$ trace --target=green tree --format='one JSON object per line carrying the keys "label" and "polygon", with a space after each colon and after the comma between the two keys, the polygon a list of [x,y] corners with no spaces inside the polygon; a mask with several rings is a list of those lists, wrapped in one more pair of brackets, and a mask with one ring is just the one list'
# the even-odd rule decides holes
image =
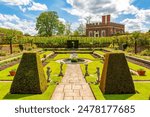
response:
{"label": "green tree", "polygon": [[6,35],[6,39],[10,46],[10,54],[14,53],[13,52],[13,48],[12,46],[13,44],[13,40],[17,39],[16,38],[16,31],[15,30],[11,30],[11,33],[10,33]]}
{"label": "green tree", "polygon": [[70,35],[71,33],[71,23],[67,22],[65,25],[66,30],[65,28],[65,33],[66,35]]}
{"label": "green tree", "polygon": [[137,42],[140,35],[140,32],[136,31],[132,33],[132,36],[134,40],[134,44],[135,54],[137,54]]}
{"label": "green tree", "polygon": [[37,19],[36,26],[36,30],[37,30],[39,35],[42,36],[52,36],[54,32],[56,32],[58,25],[59,22],[57,12],[53,11],[47,11],[49,12],[44,12],[40,14],[40,15]]}
{"label": "green tree", "polygon": [[65,25],[61,22],[59,21],[57,28],[57,35],[63,35],[65,31]]}
{"label": "green tree", "polygon": [[81,23],[77,29],[77,30],[79,34],[80,35],[84,35],[85,33],[85,26]]}
{"label": "green tree", "polygon": [[79,36],[79,34],[78,30],[75,30],[73,35],[75,36]]}

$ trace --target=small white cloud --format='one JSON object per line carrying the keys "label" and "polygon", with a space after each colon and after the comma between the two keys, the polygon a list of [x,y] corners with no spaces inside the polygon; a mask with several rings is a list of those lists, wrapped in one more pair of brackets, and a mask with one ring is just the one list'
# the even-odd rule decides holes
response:
{"label": "small white cloud", "polygon": [[0,14],[0,21],[13,21],[20,20],[20,18],[19,18],[15,15],[10,15]]}
{"label": "small white cloud", "polygon": [[27,9],[30,10],[36,11],[38,10],[41,11],[39,10],[43,11],[48,10],[47,6],[44,4],[37,3],[33,2],[33,5]]}
{"label": "small white cloud", "polygon": [[60,21],[64,24],[66,24],[66,20],[63,18],[58,18],[59,20]]}

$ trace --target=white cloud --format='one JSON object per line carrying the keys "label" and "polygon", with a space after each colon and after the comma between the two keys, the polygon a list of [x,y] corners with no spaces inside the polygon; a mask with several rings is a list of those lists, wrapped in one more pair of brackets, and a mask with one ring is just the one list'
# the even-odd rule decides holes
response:
{"label": "white cloud", "polygon": [[20,5],[27,5],[32,1],[30,0],[0,0],[1,1],[9,5],[15,5],[13,6]]}
{"label": "white cloud", "polygon": [[63,18],[58,18],[59,20],[60,21],[64,24],[66,24],[66,20]]}
{"label": "white cloud", "polygon": [[122,23],[124,23],[126,26],[126,30],[131,32],[134,31],[140,31],[145,32],[149,30],[150,22],[149,23],[150,19],[150,9],[146,10],[140,10],[136,13],[138,14],[135,14],[135,18],[131,19],[128,18],[123,20]]}
{"label": "white cloud", "polygon": [[33,11],[43,11],[48,9],[46,5],[44,4],[39,3],[35,2],[33,1],[35,0],[0,0],[0,2],[4,2],[6,5],[17,6],[19,7],[22,12],[24,12],[28,10]]}
{"label": "white cloud", "polygon": [[6,15],[0,14],[0,21],[12,21],[21,20],[15,15]]}
{"label": "white cloud", "polygon": [[32,6],[27,9],[30,10],[34,10],[32,11],[42,10],[40,11],[44,10],[47,10],[48,9],[46,5],[44,4],[36,3],[34,1]]}
{"label": "white cloud", "polygon": [[22,31],[24,33],[28,33],[32,35],[38,34],[37,33],[37,31],[35,29],[35,22],[23,19],[21,19],[15,15],[12,15],[0,14],[0,27],[12,29],[16,29]]}
{"label": "white cloud", "polygon": [[125,19],[119,23],[124,23],[126,26],[126,30],[130,31],[141,30],[145,31],[148,30],[149,27],[145,24],[148,24],[149,26],[150,14],[150,9],[145,10],[141,9],[138,8],[133,5],[133,2],[136,0],[66,0],[68,4],[69,4],[73,7],[71,8],[66,8],[62,9],[64,10],[71,14],[79,17],[79,21],[85,22],[85,18],[88,16],[90,16],[92,17],[91,22],[94,21],[101,21],[101,16],[104,15],[111,14],[112,20],[119,17],[123,15],[131,14],[131,15],[135,16],[135,18],[129,19],[130,18]]}

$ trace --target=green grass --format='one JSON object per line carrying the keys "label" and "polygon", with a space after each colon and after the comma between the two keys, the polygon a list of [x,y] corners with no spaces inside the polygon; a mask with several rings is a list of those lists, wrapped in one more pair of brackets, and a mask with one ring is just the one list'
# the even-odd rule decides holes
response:
{"label": "green grass", "polygon": [[[100,67],[100,72],[102,75],[102,71],[103,65],[100,61],[94,61],[88,64],[88,69],[90,76],[86,77],[86,81],[89,83],[94,95],[97,100],[149,100],[150,92],[150,83],[140,82],[136,82],[134,83],[135,87],[135,88],[137,92],[136,94],[112,94],[106,95],[102,93],[99,87],[99,84],[95,84],[97,78],[96,74],[94,74],[96,71],[96,67]],[[136,66],[136,64],[133,64],[129,62],[129,66],[134,68],[137,69],[138,69],[139,66]],[[80,64],[83,74],[85,74],[85,70],[84,65]]]}
{"label": "green grass", "polygon": [[133,80],[150,80],[150,70],[146,68],[136,64],[129,62],[128,61],[129,68],[135,71],[139,70],[137,69],[142,69],[146,71],[146,72],[145,76],[138,76],[134,75],[132,76]]}
{"label": "green grass", "polygon": [[104,55],[105,53],[101,51],[94,51],[94,53],[96,53],[100,55]]}
{"label": "green grass", "polygon": [[[150,70],[142,66],[129,62],[128,63],[129,68],[135,71],[139,70],[137,69],[142,69],[146,71],[146,72],[145,76],[142,76],[132,75],[133,80],[150,80]],[[102,55],[106,54],[105,53],[101,51],[95,51],[95,53]]]}
{"label": "green grass", "polygon": [[82,58],[86,59],[95,60],[95,59],[92,55],[88,54],[78,54],[78,58]]}
{"label": "green grass", "polygon": [[9,75],[9,71],[14,70],[14,69],[17,70],[19,64],[17,64],[13,66],[5,69],[1,71],[0,72],[0,80],[13,80],[13,76],[11,76]]}
{"label": "green grass", "polygon": [[0,93],[1,91],[0,99],[4,99],[7,100],[11,99],[11,100],[15,99],[16,101],[16,99],[23,100],[49,100],[52,95],[54,90],[56,86],[54,83],[48,84],[48,87],[46,91],[42,94],[10,94],[9,92],[11,84],[11,82],[0,82]]}
{"label": "green grass", "polygon": [[70,54],[59,54],[53,59],[56,60],[68,58],[70,58]]}
{"label": "green grass", "polygon": [[44,58],[43,57],[45,54],[46,56],[53,53],[52,51],[47,51],[45,52],[41,54],[40,53],[40,58]]}
{"label": "green grass", "polygon": [[[61,81],[61,77],[58,77],[60,70],[60,64],[54,61],[50,61],[44,68],[45,74],[46,76],[46,72],[48,65],[50,67],[52,71],[51,75],[51,79],[55,82],[60,82]],[[63,72],[64,74],[67,66],[65,63],[63,66]]]}
{"label": "green grass", "polygon": [[[9,71],[14,70],[14,69],[17,70],[19,64],[15,64],[17,65],[14,65],[1,71],[0,72],[0,80],[11,80],[9,81],[13,80],[14,77],[13,76],[9,76]],[[40,58],[42,58],[44,54],[48,55],[52,53],[52,51],[47,51],[45,52],[41,54],[40,53]]]}
{"label": "green grass", "polygon": [[[0,90],[1,96],[0,94],[0,99],[12,99],[27,100],[47,100],[51,99],[51,97],[57,85],[55,82],[61,82],[62,77],[59,77],[58,75],[60,71],[60,63],[55,62],[54,60],[50,60],[48,64],[44,67],[45,74],[46,76],[46,71],[48,66],[50,67],[52,71],[51,76],[51,78],[52,82],[50,83],[48,83],[48,87],[46,91],[42,94],[10,94],[9,92],[11,84],[11,82],[0,82]],[[0,71],[3,73],[2,77],[5,73],[6,75],[8,70],[9,71],[10,68],[8,68],[7,72],[6,70]],[[65,73],[66,67],[68,65],[64,64],[63,67],[63,73]],[[59,59],[60,58],[64,57],[64,55],[59,55]],[[16,66],[12,66],[16,68],[17,68],[17,64]],[[12,77],[11,80],[13,79]],[[3,78],[5,78],[4,76]]]}
{"label": "green grass", "polygon": [[134,94],[106,94],[108,95],[103,94],[99,88],[99,85],[90,84],[92,85],[90,85],[92,90],[93,91],[95,96],[97,100],[149,100],[150,92],[150,83],[134,83],[135,87],[135,88],[138,93]]}

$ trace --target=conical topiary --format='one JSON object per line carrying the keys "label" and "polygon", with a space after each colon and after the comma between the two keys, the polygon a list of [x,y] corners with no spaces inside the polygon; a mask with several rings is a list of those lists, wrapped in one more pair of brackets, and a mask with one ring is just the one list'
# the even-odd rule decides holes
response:
{"label": "conical topiary", "polygon": [[42,61],[41,63],[40,56],[39,57],[38,53],[33,53],[29,52],[31,53],[24,53],[23,55],[20,63],[15,76],[11,86],[10,93],[15,94],[39,94],[43,93],[46,89],[47,87],[47,83],[43,68]]}
{"label": "conical topiary", "polygon": [[124,54],[122,53],[107,53],[106,55],[105,53],[105,58],[103,70],[101,79],[100,83],[100,87],[101,91],[105,94],[133,94],[135,93],[135,89],[131,74],[129,68]]}

